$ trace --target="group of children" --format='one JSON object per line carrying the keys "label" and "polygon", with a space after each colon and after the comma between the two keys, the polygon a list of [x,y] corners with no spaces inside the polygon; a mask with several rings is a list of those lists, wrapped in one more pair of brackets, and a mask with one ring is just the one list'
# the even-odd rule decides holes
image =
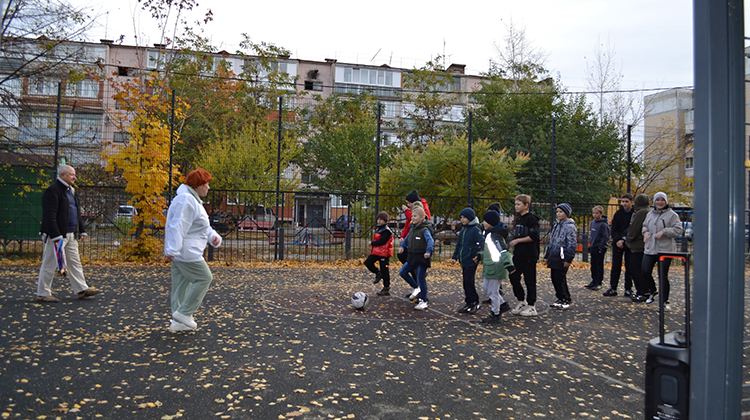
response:
{"label": "group of children", "polygon": [[[496,323],[500,321],[502,313],[510,311],[515,315],[528,316],[538,315],[535,308],[536,294],[536,262],[539,256],[539,218],[529,212],[530,200],[529,195],[519,195],[515,201],[515,208],[518,215],[514,231],[514,239],[508,244],[509,232],[501,220],[502,211],[498,202],[491,204],[482,218],[481,229],[479,220],[472,208],[465,208],[460,213],[460,219],[463,226],[458,235],[458,242],[452,259],[461,264],[465,302],[458,312],[477,313],[481,307],[475,284],[475,275],[480,261],[483,266],[482,275],[484,279],[482,286],[489,298],[485,303],[490,304],[490,314],[481,322]],[[426,272],[430,265],[435,243],[432,234],[432,224],[426,212],[427,203],[413,190],[406,198],[405,212],[408,218],[398,250],[399,259],[404,263],[398,274],[412,287],[412,292],[405,297],[417,302],[415,310],[424,310],[428,308]],[[380,212],[377,216],[377,225],[371,246],[371,255],[365,260],[365,266],[376,275],[374,283],[383,282],[383,289],[376,294],[380,296],[390,296],[390,279],[388,264],[393,248],[393,234],[387,226],[389,216],[387,212]],[[518,304],[513,308],[502,298],[500,281],[510,279]],[[515,254],[511,257],[509,246],[515,246]],[[525,278],[526,290],[521,286],[521,276]],[[375,267],[375,261],[379,261],[379,269]]]}
{"label": "group of children", "polygon": [[[499,323],[502,314],[509,311],[514,315],[536,316],[536,267],[540,251],[539,218],[529,211],[531,202],[529,195],[521,194],[515,198],[516,219],[511,241],[507,227],[501,221],[502,211],[498,202],[491,204],[480,221],[473,209],[466,207],[460,213],[461,228],[452,261],[461,264],[465,299],[459,313],[478,313],[482,303],[490,304],[490,314],[480,321],[487,323]],[[674,238],[682,232],[679,218],[668,206],[666,193],[655,193],[655,209],[648,208],[648,196],[640,195],[635,201],[636,207],[632,216],[630,205],[633,196],[624,193],[621,208],[615,215],[611,231],[602,206],[593,206],[588,247],[591,257],[591,282],[584,287],[593,290],[601,290],[604,276],[604,259],[611,239],[613,243],[613,265],[611,287],[603,296],[616,296],[623,253],[627,265],[626,294],[636,301],[654,302],[657,293],[655,283],[650,275],[656,260],[654,256],[659,252],[674,252]],[[406,198],[404,209],[408,219],[401,236],[402,240],[398,250],[399,259],[404,263],[398,274],[414,289],[406,297],[416,302],[415,310],[424,310],[428,308],[426,276],[434,249],[434,239],[426,201],[413,190]],[[577,231],[570,204],[562,203],[555,206],[557,222],[550,231],[544,256],[544,263],[549,268],[556,299],[550,306],[560,309],[568,309],[573,304],[567,282],[567,272],[575,256],[577,245]],[[383,279],[384,287],[377,295],[388,296],[390,288],[388,261],[393,252],[393,234],[387,226],[389,216],[387,212],[380,212],[377,217],[377,226],[373,240],[371,254],[365,262],[368,269],[376,275],[375,284]],[[509,280],[518,303],[512,307],[504,300],[501,289],[501,280]],[[490,298],[480,303],[475,284],[475,276],[480,262],[482,266],[483,288]],[[636,293],[630,292],[630,273],[637,288]],[[652,246],[644,254],[638,243]],[[669,310],[668,296],[664,296],[664,309]],[[374,266],[374,261],[380,261],[380,270]],[[668,294],[668,281],[665,282],[665,294]],[[514,248],[513,256],[508,252],[510,247]],[[635,234],[642,235],[639,243]],[[526,290],[521,282],[523,276]]]}

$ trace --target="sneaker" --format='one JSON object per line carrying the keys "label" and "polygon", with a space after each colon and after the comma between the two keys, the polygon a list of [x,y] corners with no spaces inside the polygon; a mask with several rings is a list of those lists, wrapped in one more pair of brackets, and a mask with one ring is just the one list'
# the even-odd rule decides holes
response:
{"label": "sneaker", "polygon": [[520,316],[528,317],[529,316],[537,316],[537,311],[534,305],[527,305],[526,307],[522,309],[519,313]]}
{"label": "sneaker", "polygon": [[461,313],[466,312],[471,308],[471,305],[469,303],[465,303],[461,308],[459,308],[457,312]]}
{"label": "sneaker", "polygon": [[566,300],[561,302],[559,307],[557,308],[564,310],[568,309],[572,306],[572,302],[570,300]]}
{"label": "sneaker", "polygon": [[501,314],[495,314],[491,312],[490,311],[489,315],[481,320],[482,323],[489,323],[487,324],[494,323],[500,323],[501,321]]}
{"label": "sneaker", "polygon": [[418,287],[414,289],[413,289],[412,293],[408,296],[408,299],[413,299],[417,298],[420,293],[421,293],[421,289]]}
{"label": "sneaker", "polygon": [[382,275],[380,271],[375,275],[375,281],[374,279],[373,284],[377,284],[381,281],[382,277]]}
{"label": "sneaker", "polygon": [[671,311],[671,307],[669,303],[667,302],[665,302],[663,308],[663,309],[666,313],[666,311]]}
{"label": "sneaker", "polygon": [[488,298],[488,299],[482,301],[481,303],[484,304],[488,305],[491,304],[491,299]]}
{"label": "sneaker", "polygon": [[390,296],[389,289],[390,288],[384,287],[381,291],[377,292],[377,295],[380,296]]}
{"label": "sneaker", "polygon": [[197,324],[194,320],[192,315],[189,316],[181,313],[177,311],[175,311],[172,315],[173,319],[178,322],[183,324],[193,329],[197,328]]}
{"label": "sneaker", "polygon": [[503,302],[505,303],[501,304],[499,309],[500,311],[500,315],[511,310],[511,308],[508,302]]}
{"label": "sneaker", "polygon": [[524,300],[525,301],[518,302],[515,307],[511,310],[511,314],[514,315],[519,315],[522,310],[527,306],[527,302]]}
{"label": "sneaker", "polygon": [[618,292],[614,289],[611,288],[609,289],[603,293],[603,296],[617,296]]}
{"label": "sneaker", "polygon": [[170,321],[170,331],[191,331],[195,329],[193,328],[192,328],[180,322],[178,322],[173,319],[171,320]]}
{"label": "sneaker", "polygon": [[656,299],[658,295],[658,291],[655,292],[651,294],[650,295],[646,301],[646,304],[652,304]]}
{"label": "sneaker", "polygon": [[481,304],[477,302],[471,305],[471,306],[466,312],[474,314],[478,312],[481,307]]}
{"label": "sneaker", "polygon": [[428,308],[428,304],[427,302],[420,299],[418,303],[415,307],[414,309],[417,310],[425,310]]}
{"label": "sneaker", "polygon": [[631,297],[631,301],[634,302],[644,302],[648,300],[649,299],[649,295],[648,294],[642,295],[636,294],[632,294]]}
{"label": "sneaker", "polygon": [[584,286],[584,288],[591,289],[593,289],[596,285],[597,284],[592,281],[590,283]]}
{"label": "sneaker", "polygon": [[594,290],[597,291],[602,289],[604,287],[600,284],[597,284],[590,288],[590,290]]}
{"label": "sneaker", "polygon": [[624,291],[624,296],[629,297],[633,296],[634,294],[632,290],[628,289]]}

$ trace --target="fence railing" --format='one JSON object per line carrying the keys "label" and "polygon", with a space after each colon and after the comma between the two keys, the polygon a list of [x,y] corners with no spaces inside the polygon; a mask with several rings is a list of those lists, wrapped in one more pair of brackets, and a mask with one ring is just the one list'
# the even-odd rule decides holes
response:
{"label": "fence railing", "polygon": [[[377,210],[387,210],[391,217],[389,224],[397,239],[406,220],[400,205],[404,203],[403,197],[379,196],[364,194],[337,196],[317,191],[283,191],[278,196],[278,211],[275,191],[211,190],[203,202],[212,225],[224,238],[223,245],[215,249],[208,247],[205,256],[209,260],[233,262],[270,261],[282,259],[304,261],[325,261],[364,258],[369,254]],[[118,214],[118,206],[128,204],[129,196],[122,187],[82,187],[78,189],[85,228],[89,236],[79,247],[84,260],[119,260],[121,256],[118,251],[123,243],[132,239],[133,217]],[[22,184],[0,184],[0,242],[4,257],[38,258],[42,250],[39,229],[41,221],[41,189],[38,185]],[[461,225],[457,214],[466,204],[466,197],[425,197],[432,213],[433,231],[436,242],[434,260],[451,259]],[[578,260],[588,261],[587,243],[593,203],[572,203],[574,219],[578,227]],[[499,202],[503,210],[502,220],[511,229],[514,223],[512,198],[472,197],[473,208],[480,219],[489,203]],[[542,218],[540,225],[543,245],[550,229],[553,211],[549,203],[532,203],[532,211]],[[163,228],[156,227],[154,234],[163,238]],[[605,214],[610,209],[604,204]],[[681,243],[689,244],[686,237]]]}

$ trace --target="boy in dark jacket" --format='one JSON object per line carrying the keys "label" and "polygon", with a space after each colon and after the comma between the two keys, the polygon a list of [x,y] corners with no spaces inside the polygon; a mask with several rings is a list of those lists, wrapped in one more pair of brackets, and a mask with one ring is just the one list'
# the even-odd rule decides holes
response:
{"label": "boy in dark jacket", "polygon": [[635,198],[634,205],[634,209],[627,236],[627,245],[631,252],[631,263],[629,267],[636,289],[636,293],[630,297],[633,302],[645,302],[649,297],[648,289],[645,283],[641,268],[644,255],[644,244],[642,230],[644,220],[651,209],[649,205],[649,197],[644,194],[640,194]]}
{"label": "boy in dark jacket", "polygon": [[[376,227],[371,245],[371,252],[364,264],[375,276],[374,284],[376,284],[382,279],[384,288],[376,294],[379,296],[389,296],[390,283],[389,266],[389,260],[393,253],[393,233],[387,225],[389,218],[389,214],[384,211],[379,213],[376,218]],[[375,261],[379,261],[380,270],[375,267]]]}
{"label": "boy in dark jacket", "polygon": [[489,296],[491,303],[490,312],[487,318],[481,320],[485,323],[500,323],[502,313],[511,310],[510,305],[505,301],[500,293],[501,281],[508,278],[509,272],[515,271],[510,254],[507,250],[503,231],[507,232],[500,220],[500,213],[490,210],[483,215],[483,228],[487,232],[482,251],[479,252],[475,258],[477,262],[481,261],[483,265],[483,275],[484,279],[482,287]]}
{"label": "boy in dark jacket", "polygon": [[621,196],[620,204],[620,208],[616,211],[611,223],[612,251],[612,264],[610,280],[610,288],[602,294],[605,296],[617,296],[617,291],[620,275],[622,271],[623,258],[625,263],[625,274],[624,295],[629,298],[632,294],[632,278],[630,268],[631,256],[631,252],[626,243],[627,239],[627,234],[632,214],[633,198],[630,193],[626,193]]}
{"label": "boy in dark jacket", "polygon": [[466,207],[460,213],[460,219],[463,226],[458,235],[458,242],[453,255],[453,261],[458,261],[462,268],[463,286],[465,294],[465,305],[458,312],[475,313],[480,309],[479,297],[475,285],[475,275],[477,268],[477,262],[473,259],[481,249],[484,239],[482,232],[478,226],[479,222],[473,209]]}
{"label": "boy in dark jacket", "polygon": [[560,309],[569,309],[572,305],[571,296],[569,290],[566,277],[568,269],[574,258],[577,244],[576,237],[576,228],[575,223],[570,217],[573,208],[567,203],[562,203],[557,206],[556,210],[557,222],[550,233],[550,238],[548,247],[546,251],[544,259],[547,266],[551,271],[551,278],[556,294],[557,301],[550,306]]}
{"label": "boy in dark jacket", "polygon": [[610,230],[607,217],[603,215],[603,207],[596,205],[592,210],[593,219],[590,225],[589,250],[591,257],[591,273],[592,279],[590,283],[584,287],[592,290],[600,290],[602,287],[604,271],[604,260],[606,252],[609,246]]}
{"label": "boy in dark jacket", "polygon": [[[513,263],[517,270],[510,275],[510,281],[515,296],[519,303],[511,310],[511,314],[523,316],[537,316],[535,305],[537,296],[536,278],[537,280],[536,266],[539,259],[540,246],[539,231],[539,217],[530,212],[531,196],[524,194],[520,194],[515,199],[516,218],[513,233],[513,238],[509,244],[513,249]],[[526,293],[521,283],[522,274],[526,288]]]}
{"label": "boy in dark jacket", "polygon": [[424,209],[420,206],[416,206],[412,209],[411,228],[406,240],[401,242],[398,253],[407,255],[406,261],[399,272],[399,274],[413,289],[412,293],[406,297],[410,299],[418,298],[419,300],[415,308],[417,310],[426,310],[428,306],[426,279],[426,271],[429,266],[434,247],[434,241],[431,234],[431,222],[426,217]]}

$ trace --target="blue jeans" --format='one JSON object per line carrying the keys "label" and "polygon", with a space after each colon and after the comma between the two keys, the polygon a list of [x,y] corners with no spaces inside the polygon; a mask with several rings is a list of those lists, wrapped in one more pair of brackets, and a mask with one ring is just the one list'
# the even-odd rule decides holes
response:
{"label": "blue jeans", "polygon": [[[426,268],[428,268],[424,265],[410,265],[407,261],[399,271],[399,275],[413,288],[419,287],[420,289],[419,299],[427,302]],[[412,274],[412,270],[416,274],[416,280]]]}

